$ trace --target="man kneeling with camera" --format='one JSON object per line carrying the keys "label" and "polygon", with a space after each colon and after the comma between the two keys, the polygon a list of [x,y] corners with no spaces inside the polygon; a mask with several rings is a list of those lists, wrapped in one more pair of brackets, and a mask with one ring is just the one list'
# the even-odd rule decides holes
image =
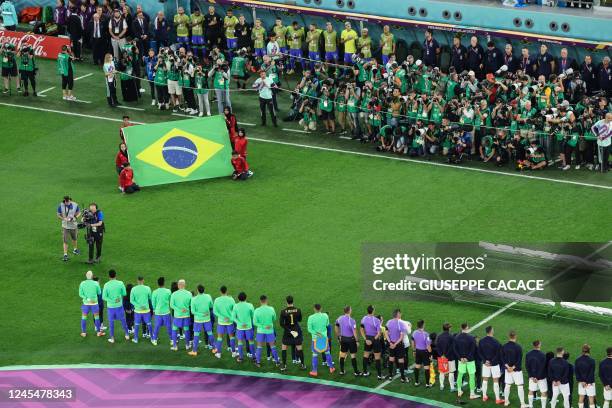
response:
{"label": "man kneeling with camera", "polygon": [[[91,203],[88,210],[84,210],[82,218],[82,222],[79,226],[79,228],[86,228],[86,234],[85,238],[89,248],[89,257],[87,262],[88,264],[99,263],[101,255],[103,240],[103,236],[105,228],[104,223],[104,216],[102,211],[98,209],[97,203]],[[96,256],[94,261],[94,244],[96,251]]]}

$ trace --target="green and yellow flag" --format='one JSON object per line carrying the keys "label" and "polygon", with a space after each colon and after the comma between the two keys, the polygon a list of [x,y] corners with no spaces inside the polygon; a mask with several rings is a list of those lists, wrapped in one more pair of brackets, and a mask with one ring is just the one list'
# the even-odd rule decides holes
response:
{"label": "green and yellow flag", "polygon": [[225,122],[221,116],[209,117],[126,127],[123,131],[128,148],[130,162],[133,169],[135,182],[141,186],[148,186],[228,176],[232,174],[233,168],[231,164],[231,146]]}

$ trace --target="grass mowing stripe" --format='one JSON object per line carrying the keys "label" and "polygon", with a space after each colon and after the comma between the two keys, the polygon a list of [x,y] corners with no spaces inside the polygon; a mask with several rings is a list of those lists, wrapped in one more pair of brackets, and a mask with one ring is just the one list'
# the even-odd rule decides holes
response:
{"label": "grass mowing stripe", "polygon": [[[480,327],[519,303],[518,301],[513,301],[485,318],[471,327],[469,331],[472,331]],[[553,281],[559,278],[575,267],[574,265],[571,265],[561,271],[551,278],[543,283],[544,287]],[[612,244],[611,240],[593,252],[583,259],[588,260],[600,252],[606,249]],[[535,289],[527,293],[528,296],[534,293]]]}
{"label": "grass mowing stripe", "polygon": [[[250,140],[268,143],[318,150],[376,158],[414,163],[462,170],[493,174],[510,177],[516,177],[549,182],[574,185],[608,190],[612,190],[612,186],[610,186],[544,177],[533,176],[522,174],[509,173],[479,168],[467,167],[459,167],[455,165],[406,158],[387,156],[376,154],[311,145],[268,139],[254,138],[250,138]],[[23,105],[0,102],[0,105],[15,107],[76,116],[121,122],[122,120],[91,115],[27,106]],[[307,133],[300,130],[282,128],[282,130],[303,133]],[[195,117],[176,113],[171,115],[192,118]],[[137,124],[144,124],[141,122],[131,122]]]}

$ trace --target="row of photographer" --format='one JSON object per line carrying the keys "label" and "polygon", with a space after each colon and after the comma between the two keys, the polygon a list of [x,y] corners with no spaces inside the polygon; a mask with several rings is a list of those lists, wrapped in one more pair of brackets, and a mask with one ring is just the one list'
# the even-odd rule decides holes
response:
{"label": "row of photographer", "polygon": [[[352,138],[379,144],[378,149],[417,156],[428,156],[440,153],[449,156],[449,160],[455,162],[472,155],[487,161],[493,160],[499,165],[511,161],[519,168],[531,167],[528,160],[530,153],[542,154],[543,160],[537,159],[537,169],[558,161],[562,169],[569,170],[573,155],[575,165],[595,169],[595,153],[602,171],[607,171],[610,140],[609,120],[606,116],[610,110],[609,102],[603,93],[589,97],[575,72],[568,71],[558,76],[553,74],[547,80],[542,74],[536,79],[520,70],[511,73],[504,65],[494,74],[489,74],[480,82],[473,71],[457,73],[452,66],[448,75],[409,56],[406,61],[399,63],[392,57],[384,67],[375,61],[355,57],[351,69],[330,64],[316,63],[312,72],[307,70],[292,94],[293,102],[287,120],[299,120],[305,131],[315,131],[318,118],[322,121],[328,133],[334,133],[338,124],[340,134],[351,133]],[[593,130],[597,122],[608,125],[599,133]],[[535,150],[528,149],[535,144]]]}

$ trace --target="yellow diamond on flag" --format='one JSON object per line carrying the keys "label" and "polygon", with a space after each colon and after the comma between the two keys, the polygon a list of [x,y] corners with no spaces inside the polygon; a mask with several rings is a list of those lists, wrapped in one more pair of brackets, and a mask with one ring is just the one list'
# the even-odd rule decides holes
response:
{"label": "yellow diamond on flag", "polygon": [[203,165],[218,152],[223,149],[223,145],[203,138],[176,128],[175,127],[159,139],[139,153],[136,158],[144,162],[183,178],[187,177],[193,172]]}

